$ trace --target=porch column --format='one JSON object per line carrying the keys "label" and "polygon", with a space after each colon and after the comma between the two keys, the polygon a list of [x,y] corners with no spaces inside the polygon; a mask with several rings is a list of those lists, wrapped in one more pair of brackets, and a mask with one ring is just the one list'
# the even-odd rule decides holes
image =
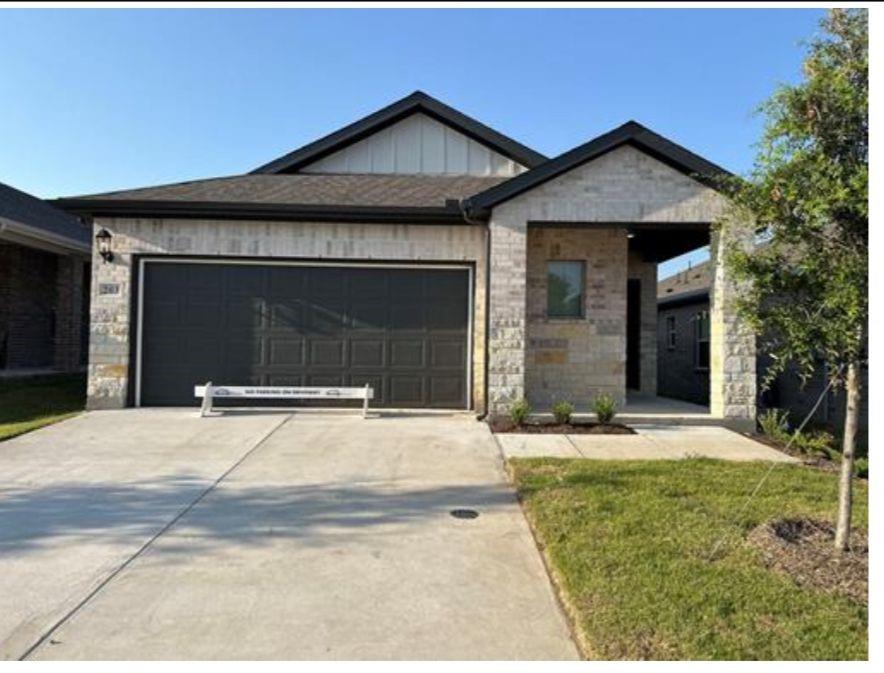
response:
{"label": "porch column", "polygon": [[712,415],[723,419],[726,425],[743,430],[753,430],[755,426],[756,410],[756,337],[737,315],[734,306],[738,284],[731,276],[723,261],[723,256],[729,247],[737,245],[749,250],[753,246],[754,232],[750,223],[729,220],[720,230],[711,232],[710,255],[713,266],[713,280],[710,296],[710,411]]}
{"label": "porch column", "polygon": [[495,210],[489,223],[490,249],[488,366],[488,410],[491,415],[505,414],[512,402],[525,397],[526,291],[527,235],[527,221],[511,209],[504,207]]}

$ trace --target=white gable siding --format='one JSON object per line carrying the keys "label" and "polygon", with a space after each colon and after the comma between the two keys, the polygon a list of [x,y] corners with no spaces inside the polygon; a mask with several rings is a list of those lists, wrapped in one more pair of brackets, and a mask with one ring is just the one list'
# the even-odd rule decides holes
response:
{"label": "white gable siding", "polygon": [[381,131],[302,168],[303,173],[343,173],[467,175],[510,177],[523,172],[525,167],[424,114],[415,114]]}

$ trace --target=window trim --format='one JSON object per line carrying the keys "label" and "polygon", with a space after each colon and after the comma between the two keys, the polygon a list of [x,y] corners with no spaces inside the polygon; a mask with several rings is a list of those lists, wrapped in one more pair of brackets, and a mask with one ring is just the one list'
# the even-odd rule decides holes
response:
{"label": "window trim", "polygon": [[[709,364],[702,366],[700,363],[700,354],[701,344],[710,344],[710,336],[708,331],[709,325],[709,310],[705,309],[694,313],[694,319],[695,323],[694,328],[694,365],[695,371],[705,372],[710,370]],[[707,329],[705,335],[702,327],[704,318]]]}
{"label": "window trim", "polygon": [[[547,320],[560,321],[580,321],[585,319],[586,315],[586,260],[580,259],[547,259],[545,265],[545,283],[546,289],[545,308],[545,312]],[[580,297],[579,310],[578,314],[550,314],[549,289],[549,278],[550,274],[549,267],[553,263],[580,264]]]}
{"label": "window trim", "polygon": [[671,351],[676,349],[677,341],[677,324],[676,315],[666,315],[666,341],[667,349]]}

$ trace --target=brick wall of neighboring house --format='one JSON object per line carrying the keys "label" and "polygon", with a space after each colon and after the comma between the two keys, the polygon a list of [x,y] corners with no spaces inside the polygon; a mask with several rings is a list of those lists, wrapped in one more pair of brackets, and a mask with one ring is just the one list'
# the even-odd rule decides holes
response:
{"label": "brick wall of neighboring house", "polygon": [[134,254],[204,255],[230,257],[290,258],[348,260],[471,262],[475,264],[472,371],[473,396],[480,412],[484,390],[485,304],[485,231],[482,227],[325,223],[151,219],[99,218],[93,223],[96,228],[106,227],[113,235],[114,262],[104,264],[96,255],[93,260],[88,400],[89,408],[118,408],[127,405],[130,373],[130,351],[134,337],[131,321]]}
{"label": "brick wall of neighboring house", "polygon": [[76,257],[63,256],[11,243],[0,243],[0,368],[11,369],[40,368],[55,368],[64,371],[75,370],[82,365],[82,283],[88,263]]}
{"label": "brick wall of neighboring house", "polygon": [[[656,346],[658,350],[658,394],[664,396],[704,405],[709,405],[710,378],[708,369],[698,369],[696,361],[696,317],[698,312],[710,310],[708,300],[677,306],[662,306],[658,313]],[[675,344],[670,347],[668,321],[672,317],[675,322]]]}
{"label": "brick wall of neighboring house", "polygon": [[56,327],[55,301],[56,295],[57,255],[14,244],[0,243],[0,367],[8,369],[52,367],[54,354],[53,343]]}

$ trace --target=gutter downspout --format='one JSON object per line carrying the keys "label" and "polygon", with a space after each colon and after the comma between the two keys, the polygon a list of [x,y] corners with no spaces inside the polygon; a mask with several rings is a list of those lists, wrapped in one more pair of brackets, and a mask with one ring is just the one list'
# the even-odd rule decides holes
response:
{"label": "gutter downspout", "polygon": [[457,201],[464,221],[471,225],[484,226],[485,230],[485,280],[484,335],[483,382],[483,413],[477,416],[478,421],[484,421],[489,416],[489,346],[490,312],[491,240],[490,226],[487,221],[474,219],[469,215],[470,207],[469,198]]}

